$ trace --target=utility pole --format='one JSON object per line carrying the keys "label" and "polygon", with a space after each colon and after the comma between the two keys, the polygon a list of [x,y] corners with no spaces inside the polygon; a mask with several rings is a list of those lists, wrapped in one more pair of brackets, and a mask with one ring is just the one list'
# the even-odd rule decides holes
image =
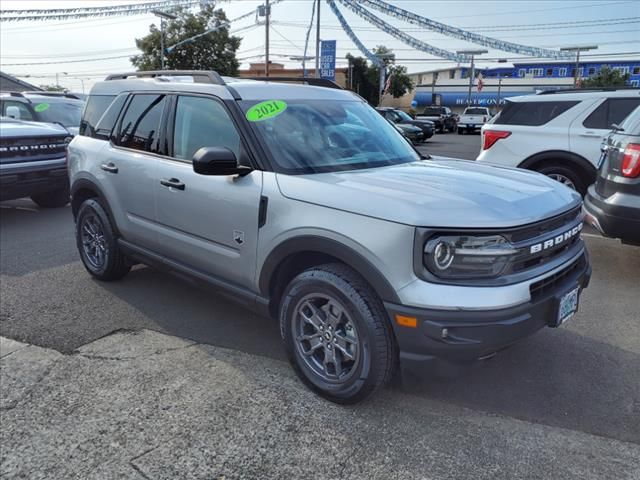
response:
{"label": "utility pole", "polygon": [[270,9],[269,0],[266,0],[265,17],[265,76],[269,78],[269,41],[270,19]]}
{"label": "utility pole", "polygon": [[315,70],[315,77],[320,79],[320,23],[321,1],[319,0],[317,2],[316,22],[317,20],[316,29],[316,49]]}
{"label": "utility pole", "polygon": [[577,88],[579,87],[579,82],[580,74],[579,76],[580,54],[583,50],[584,51],[594,50],[598,48],[598,46],[593,45],[591,46],[578,46],[564,47],[560,48],[560,51],[576,52],[576,63],[574,73],[574,87]]}
{"label": "utility pole", "polygon": [[471,102],[471,96],[472,88],[475,77],[475,65],[474,60],[476,55],[484,54],[489,52],[486,50],[463,50],[455,52],[460,55],[461,54],[471,55],[471,60],[469,82],[467,102],[467,106],[470,106]]}
{"label": "utility pole", "polygon": [[348,63],[349,83],[349,89],[353,91],[353,66],[351,61],[351,57],[348,57]]}
{"label": "utility pole", "polygon": [[164,19],[175,20],[177,16],[169,13],[158,10],[152,10],[151,13],[160,18],[160,24],[161,28],[160,37],[160,52],[161,70],[165,70],[165,51],[164,42],[165,38],[164,25]]}

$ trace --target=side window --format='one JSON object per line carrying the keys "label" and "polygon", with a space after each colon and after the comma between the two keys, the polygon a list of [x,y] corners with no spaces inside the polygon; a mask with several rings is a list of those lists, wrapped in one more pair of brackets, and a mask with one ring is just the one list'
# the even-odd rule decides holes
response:
{"label": "side window", "polygon": [[620,124],[640,103],[640,98],[610,98],[604,102],[584,120],[583,125],[588,128],[603,129],[610,129],[612,124]]}
{"label": "side window", "polygon": [[127,98],[127,94],[122,94],[115,99],[107,109],[95,126],[93,137],[102,140],[109,140],[121,110]]}
{"label": "side window", "polygon": [[517,102],[513,102],[507,101],[500,115],[493,124],[509,125],[540,126],[545,124],[557,117],[579,103],[579,101],[557,101]]}
{"label": "side window", "polygon": [[191,160],[195,152],[202,147],[227,147],[235,153],[236,157],[240,158],[240,137],[230,117],[222,104],[214,99],[188,96],[179,96],[177,103],[173,141],[173,156],[180,159]]}
{"label": "side window", "polygon": [[[19,120],[33,120],[33,116],[31,112],[26,105],[20,102],[8,100],[3,101],[2,114],[4,116],[8,116],[7,111],[8,107],[17,107],[19,112]],[[10,112],[15,109],[13,108],[8,111]]]}
{"label": "side window", "polygon": [[117,140],[117,144],[123,147],[154,153],[159,153],[159,133],[160,123],[166,99],[166,95],[146,94],[137,94],[132,99],[122,119],[120,129]]}
{"label": "side window", "polygon": [[79,134],[86,136],[93,136],[95,132],[95,128],[98,121],[102,116],[115,97],[114,95],[90,95],[85,107],[80,125]]}

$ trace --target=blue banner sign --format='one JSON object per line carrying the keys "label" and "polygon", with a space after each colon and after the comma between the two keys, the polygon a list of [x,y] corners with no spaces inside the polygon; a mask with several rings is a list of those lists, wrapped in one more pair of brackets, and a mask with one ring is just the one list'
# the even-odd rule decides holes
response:
{"label": "blue banner sign", "polygon": [[327,79],[335,81],[336,48],[336,40],[323,40],[321,43],[320,72],[320,78]]}
{"label": "blue banner sign", "polygon": [[[451,107],[466,106],[467,102],[467,92],[441,92],[441,105]],[[471,106],[484,106],[488,107],[496,105],[498,100],[497,92],[483,92],[481,93],[472,92],[471,99]],[[414,99],[419,107],[430,105],[432,100],[432,96],[431,92],[422,92],[418,91],[415,95]],[[521,91],[517,92],[507,91],[500,96],[500,104],[504,105],[507,99],[510,97],[533,94],[533,91]]]}

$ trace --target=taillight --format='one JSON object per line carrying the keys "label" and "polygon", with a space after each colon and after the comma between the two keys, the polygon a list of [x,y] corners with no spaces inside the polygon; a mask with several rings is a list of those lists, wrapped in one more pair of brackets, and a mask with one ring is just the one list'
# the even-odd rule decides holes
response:
{"label": "taillight", "polygon": [[622,173],[624,177],[634,178],[640,176],[640,144],[628,144],[624,151],[622,162]]}
{"label": "taillight", "polygon": [[485,116],[483,116],[483,122],[484,124],[487,120],[487,117]]}
{"label": "taillight", "polygon": [[487,150],[493,146],[498,140],[506,138],[511,135],[510,131],[486,130],[483,133],[483,142],[482,149]]}

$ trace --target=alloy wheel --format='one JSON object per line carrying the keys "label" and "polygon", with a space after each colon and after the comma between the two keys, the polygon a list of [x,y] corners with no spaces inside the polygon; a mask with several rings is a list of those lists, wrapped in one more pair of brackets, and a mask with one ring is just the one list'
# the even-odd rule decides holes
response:
{"label": "alloy wheel", "polygon": [[106,259],[106,244],[104,232],[102,224],[98,218],[94,215],[86,215],[82,220],[81,227],[81,235],[83,251],[86,258],[92,268],[98,270],[104,267]]}
{"label": "alloy wheel", "polygon": [[557,181],[574,190],[576,190],[576,187],[572,180],[567,177],[567,176],[560,174],[556,173],[552,173],[547,176]]}

